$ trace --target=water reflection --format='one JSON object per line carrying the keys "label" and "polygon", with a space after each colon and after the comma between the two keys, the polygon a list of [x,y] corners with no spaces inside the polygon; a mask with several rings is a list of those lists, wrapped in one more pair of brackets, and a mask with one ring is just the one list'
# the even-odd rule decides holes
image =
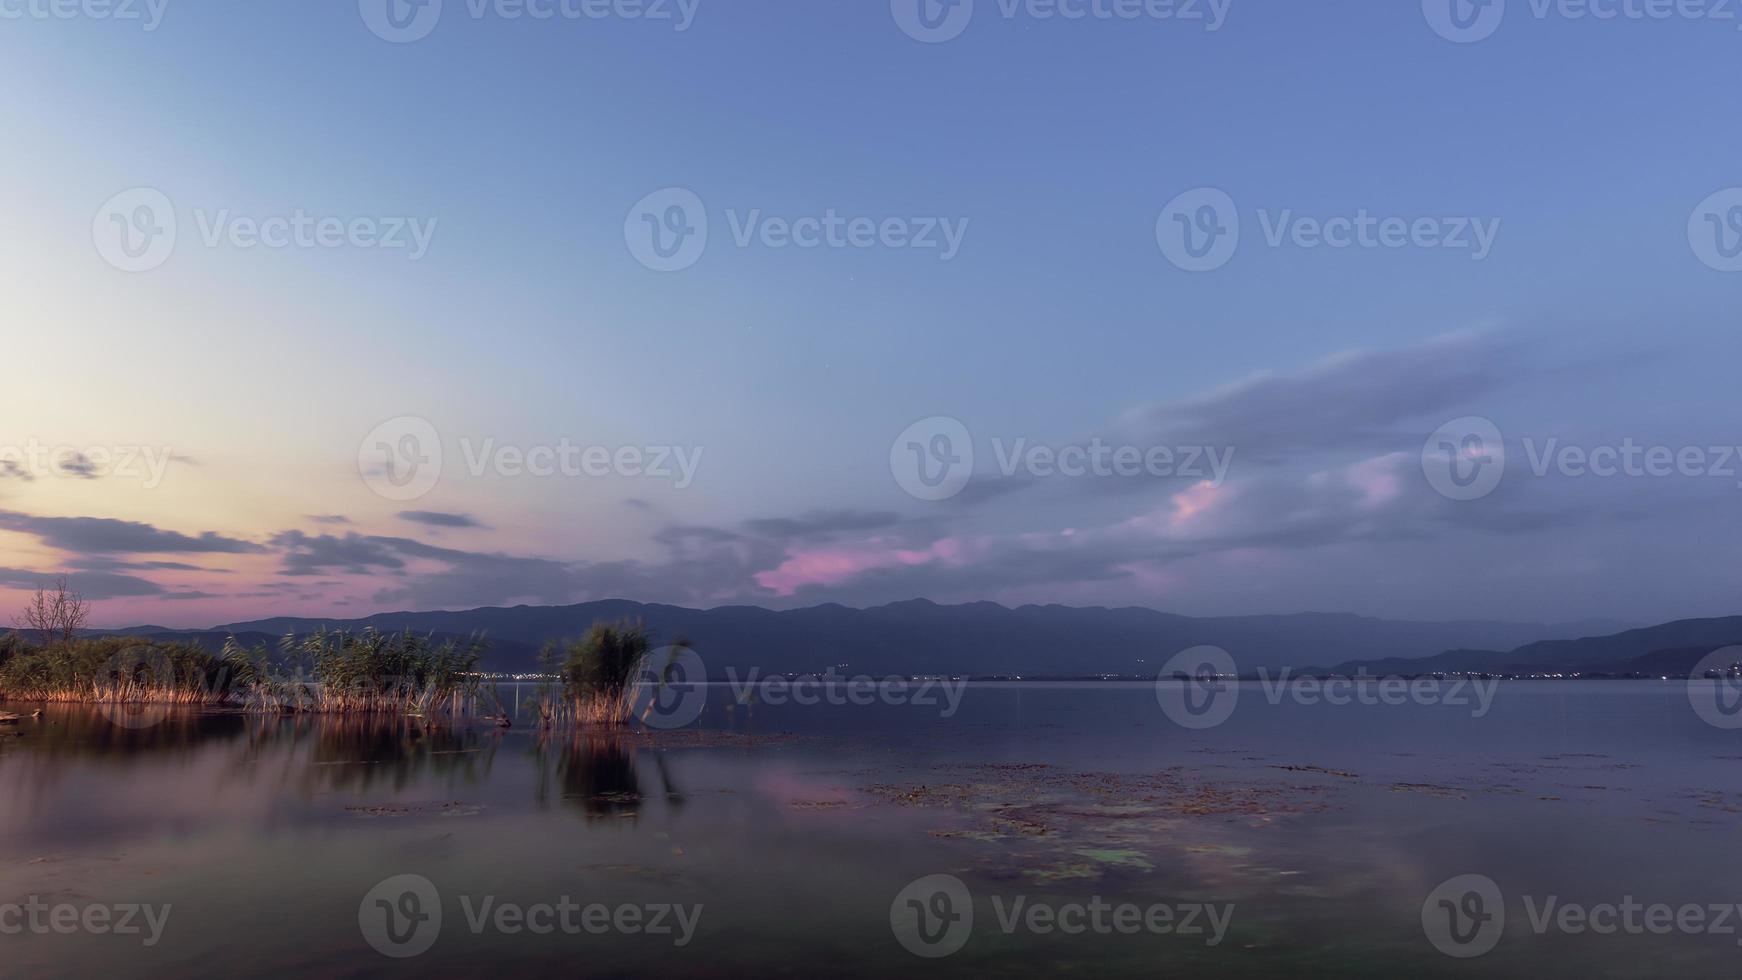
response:
{"label": "water reflection", "polygon": [[654,788],[644,787],[638,766],[637,749],[623,735],[576,733],[567,735],[543,734],[535,741],[533,753],[538,773],[536,795],[538,806],[548,809],[554,802],[577,810],[588,820],[638,817],[650,793],[656,792],[672,810],[682,807],[685,795],[677,788],[663,753],[650,751]]}
{"label": "water reflection", "polygon": [[635,817],[650,794],[676,808],[684,801],[660,752],[652,752],[651,788],[644,788],[635,746],[624,737],[585,733],[507,732],[491,726],[442,723],[422,718],[384,715],[259,715],[179,709],[165,714],[156,725],[127,728],[89,706],[51,705],[40,719],[27,720],[0,742],[0,797],[32,808],[61,783],[91,769],[117,770],[134,779],[146,776],[161,791],[174,795],[251,787],[264,798],[312,799],[331,793],[358,798],[365,793],[396,795],[442,787],[452,791],[489,786],[506,743],[531,746],[508,751],[532,761],[533,803],[541,809],[557,804],[576,809],[590,819]]}

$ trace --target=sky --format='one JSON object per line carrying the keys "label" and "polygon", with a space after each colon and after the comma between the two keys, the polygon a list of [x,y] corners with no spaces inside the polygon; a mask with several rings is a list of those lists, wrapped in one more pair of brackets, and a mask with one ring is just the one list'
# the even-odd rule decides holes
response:
{"label": "sky", "polygon": [[980,1],[469,0],[219,4],[177,0],[0,0],[0,322],[8,371],[0,397],[0,609],[62,573],[93,601],[97,625],[203,626],[254,618],[625,598],[695,605],[990,601],[1143,606],[1196,615],[1336,610],[1396,618],[1651,621],[1735,613],[1742,575],[1724,554],[1742,497],[1735,387],[1742,246],[1742,139],[1726,110],[1742,28],[1729,6],[1530,2]]}

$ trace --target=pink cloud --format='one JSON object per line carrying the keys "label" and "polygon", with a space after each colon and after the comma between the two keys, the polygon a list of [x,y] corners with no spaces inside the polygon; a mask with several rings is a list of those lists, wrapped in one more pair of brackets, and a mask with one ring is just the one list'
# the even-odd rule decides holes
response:
{"label": "pink cloud", "polygon": [[818,585],[837,585],[872,570],[883,568],[924,565],[939,562],[959,564],[963,559],[964,544],[958,539],[944,538],[923,549],[907,549],[887,546],[881,539],[873,539],[860,545],[809,549],[790,552],[781,565],[772,570],[760,572],[754,576],[757,583],[781,596],[790,596],[803,587]]}

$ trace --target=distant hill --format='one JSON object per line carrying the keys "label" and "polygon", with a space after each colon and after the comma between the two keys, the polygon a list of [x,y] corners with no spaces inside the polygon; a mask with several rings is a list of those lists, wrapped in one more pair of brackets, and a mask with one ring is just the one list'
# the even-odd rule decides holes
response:
{"label": "distant hill", "polygon": [[1427,623],[1385,620],[1345,614],[1307,614],[1196,618],[1147,609],[1026,605],[1015,609],[988,602],[947,606],[919,599],[860,610],[835,604],[781,611],[738,605],[702,610],[618,599],[563,606],[487,608],[453,612],[395,612],[354,619],[276,618],[222,625],[203,631],[174,631],[151,628],[123,631],[210,638],[234,633],[259,639],[329,627],[410,630],[442,636],[483,633],[492,643],[484,665],[491,670],[524,671],[536,668],[536,649],[547,639],[580,636],[594,621],[640,618],[665,642],[685,638],[701,653],[716,678],[729,667],[773,673],[821,671],[836,665],[851,673],[1081,676],[1096,674],[1153,675],[1170,656],[1193,645],[1216,645],[1231,652],[1243,670],[1395,657],[1410,660],[1452,649],[1511,649],[1537,641],[1612,631],[1616,624],[1520,624],[1474,621]]}
{"label": "distant hill", "polygon": [[1336,673],[1352,674],[1364,671],[1371,674],[1450,672],[1529,673],[1540,672],[1664,675],[1686,674],[1703,656],[1723,647],[1742,644],[1742,617],[1683,620],[1605,635],[1571,639],[1544,639],[1506,651],[1458,649],[1419,659],[1391,658],[1343,661],[1331,669]]}

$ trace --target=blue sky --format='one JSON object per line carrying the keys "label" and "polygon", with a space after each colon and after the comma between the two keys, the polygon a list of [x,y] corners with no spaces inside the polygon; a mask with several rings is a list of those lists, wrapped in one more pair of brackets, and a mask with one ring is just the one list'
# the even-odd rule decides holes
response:
{"label": "blue sky", "polygon": [[[924,44],[903,33],[889,3],[699,3],[687,30],[640,18],[518,20],[449,0],[427,38],[391,44],[370,31],[357,5],[169,3],[157,28],[90,16],[0,18],[0,124],[12,138],[0,161],[0,310],[25,370],[9,391],[7,444],[170,448],[181,461],[149,488],[125,476],[0,479],[0,586],[71,569],[111,618],[201,623],[247,615],[623,596],[695,603],[998,599],[1141,604],[1196,614],[1327,609],[1421,618],[1658,618],[1731,612],[1737,575],[1699,550],[1734,525],[1734,479],[1529,475],[1524,444],[1710,446],[1739,443],[1730,384],[1738,276],[1707,266],[1689,244],[1689,216],[1707,196],[1742,184],[1742,142],[1721,109],[1742,35],[1733,21],[1575,18],[1512,0],[1492,37],[1461,45],[1437,35],[1419,3],[1232,3],[1218,30],[1175,19],[1048,19],[981,0],[959,38]],[[1236,450],[1214,531],[1185,527],[1192,478],[1014,480],[997,475],[991,442],[1177,444],[1185,435]],[[457,472],[462,440],[537,447],[567,439],[584,445],[704,448],[692,485],[639,477],[544,478]],[[435,223],[425,256],[365,247],[250,249],[201,241],[213,215],[259,219],[296,212]],[[738,248],[730,226],[750,214],[789,218],[842,216],[966,223],[958,255],[917,248]],[[1269,247],[1263,226],[1283,214],[1491,222],[1493,249]],[[1488,499],[1448,503],[1422,478],[1421,445],[1444,421],[1492,418],[1507,438],[1507,482]],[[936,415],[960,420],[976,445],[974,491],[943,502],[915,500],[891,474],[890,444],[911,422]],[[444,478],[416,503],[383,499],[358,472],[358,442],[385,419],[428,419],[444,447]],[[174,256],[146,273],[116,270],[93,247],[93,217],[120,191],[159,190],[179,220]],[[1207,273],[1179,269],[1157,244],[1157,218],[1176,195],[1207,186],[1235,201],[1243,235],[1232,261]],[[685,188],[703,201],[711,232],[701,260],[675,273],[644,268],[624,239],[632,206],[661,188]],[[133,528],[238,541],[235,551],[191,552],[172,536],[121,545],[102,536]],[[1383,500],[1312,495],[1395,472],[1405,477]],[[404,518],[412,510],[470,517],[471,528]]]}

